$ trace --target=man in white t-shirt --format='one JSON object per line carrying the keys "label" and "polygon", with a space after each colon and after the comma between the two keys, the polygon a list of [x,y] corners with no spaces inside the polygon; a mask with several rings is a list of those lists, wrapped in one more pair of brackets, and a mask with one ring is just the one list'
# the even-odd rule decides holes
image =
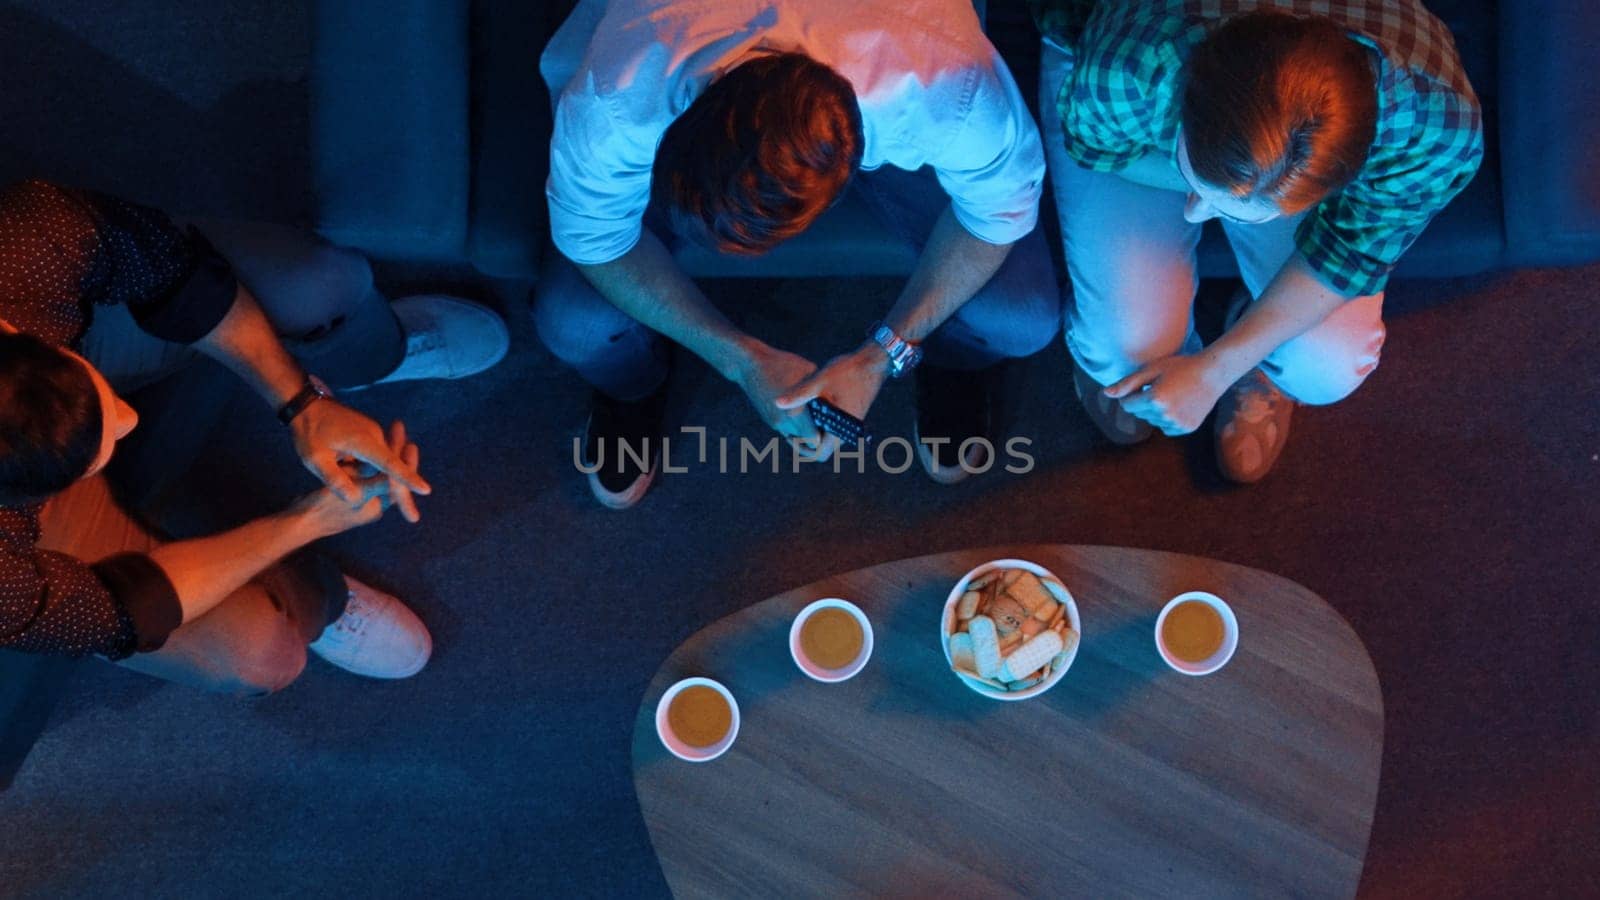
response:
{"label": "man in white t-shirt", "polygon": [[[968,0],[718,0],[591,0],[580,5],[541,61],[557,98],[547,191],[556,255],[538,284],[534,318],[545,344],[596,388],[583,449],[591,487],[605,505],[622,509],[640,500],[656,474],[670,341],[682,344],[743,390],[760,417],[806,455],[827,459],[838,440],[817,430],[806,405],[816,397],[864,419],[886,378],[918,369],[918,456],[934,479],[948,483],[985,464],[989,418],[997,364],[1042,350],[1059,328],[1059,297],[1046,246],[1035,227],[1045,163],[1036,127],[1010,74],[985,35]],[[921,250],[921,261],[889,311],[861,314],[862,343],[821,366],[736,329],[678,268],[667,247],[687,239],[733,254],[761,254],[802,230],[849,190],[859,190],[888,226]],[[644,464],[618,449],[651,442]],[[581,63],[551,57],[586,44]]]}

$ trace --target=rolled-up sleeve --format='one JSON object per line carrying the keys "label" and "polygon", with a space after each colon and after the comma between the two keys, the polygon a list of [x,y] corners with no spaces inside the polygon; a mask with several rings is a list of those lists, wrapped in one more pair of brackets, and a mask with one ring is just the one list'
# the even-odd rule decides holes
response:
{"label": "rolled-up sleeve", "polygon": [[616,260],[633,248],[641,236],[645,211],[649,202],[650,184],[659,129],[626,125],[614,106],[617,98],[597,95],[590,86],[591,78],[581,71],[557,103],[551,147],[551,166],[546,188],[553,244],[572,262],[592,266]]}
{"label": "rolled-up sleeve", "polygon": [[65,554],[34,550],[25,553],[0,549],[0,646],[27,652],[76,656],[98,654],[114,660],[160,648],[181,622],[182,614],[176,591],[162,569],[148,557],[134,553],[115,556],[91,566]]}
{"label": "rolled-up sleeve", "polygon": [[224,319],[236,299],[238,283],[229,265],[197,230],[181,228],[162,212],[93,192],[73,192],[94,221],[97,245],[80,289],[85,300],[96,304],[126,304],[141,328],[156,337],[176,343],[191,344],[206,336]]}
{"label": "rolled-up sleeve", "polygon": [[953,213],[962,227],[975,237],[992,244],[1010,244],[1029,234],[1036,225],[1045,165],[1038,129],[1005,63],[995,56],[992,67],[976,72],[970,108],[959,133],[943,143],[943,150],[932,157],[931,164],[941,185],[951,197]]}
{"label": "rolled-up sleeve", "polygon": [[1465,97],[1445,87],[1421,81],[1412,114],[1385,125],[1401,137],[1379,143],[1359,177],[1339,194],[1325,200],[1302,224],[1297,235],[1297,248],[1315,274],[1330,288],[1347,297],[1369,296],[1384,291],[1391,270],[1435,216],[1471,181],[1483,159],[1482,115],[1474,97]]}

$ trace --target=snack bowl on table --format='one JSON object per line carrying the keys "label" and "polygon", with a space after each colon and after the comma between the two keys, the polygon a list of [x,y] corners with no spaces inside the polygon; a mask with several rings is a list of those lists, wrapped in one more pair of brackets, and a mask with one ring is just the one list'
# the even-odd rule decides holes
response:
{"label": "snack bowl on table", "polygon": [[[987,562],[969,571],[951,590],[940,619],[940,642],[953,674],[971,689],[987,697],[1007,701],[1023,700],[1039,695],[1060,681],[1076,657],[1082,624],[1076,602],[1062,581],[1046,568],[1024,560],[1004,559]],[[1010,663],[1010,655],[1046,631],[1056,632],[1062,643],[1041,671],[1014,672],[1004,669],[993,678],[985,678],[966,644],[985,642],[968,630],[980,616],[995,627],[996,640],[1005,642],[1006,651],[1001,662]],[[1040,605],[1037,591],[1023,583],[1028,575],[1037,579],[1036,583],[1060,609],[1050,611],[1050,620],[1039,619],[1043,627],[1030,626],[1017,615],[1019,608],[1031,618]],[[977,607],[983,612],[971,617],[963,617],[963,599],[972,584],[979,584]],[[1021,599],[997,588],[1014,569],[1026,574],[1012,577]],[[952,641],[958,633],[967,637],[955,639],[963,645],[953,652]],[[1036,633],[1016,638],[1008,636],[1014,631],[1024,633],[1030,629]],[[1042,646],[1029,650],[1033,657],[1049,646]],[[989,626],[979,626],[979,633],[989,631]],[[1057,622],[1064,624],[1064,629],[1052,627]],[[1018,675],[1014,681],[1003,675]],[[1040,642],[1049,645],[1050,638]]]}

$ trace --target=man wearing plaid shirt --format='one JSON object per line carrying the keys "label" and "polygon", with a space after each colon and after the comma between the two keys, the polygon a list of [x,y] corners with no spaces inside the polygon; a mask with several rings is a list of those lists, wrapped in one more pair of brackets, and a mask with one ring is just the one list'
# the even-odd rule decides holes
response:
{"label": "man wearing plaid shirt", "polygon": [[[1471,180],[1482,158],[1481,113],[1446,27],[1414,0],[1030,0],[1044,37],[1041,95],[1045,140],[1074,294],[1066,325],[1078,393],[1097,425],[1118,444],[1140,441],[1158,428],[1171,435],[1193,432],[1216,407],[1218,460],[1226,476],[1244,483],[1265,476],[1283,447],[1294,402],[1327,405],[1349,395],[1376,366],[1383,338],[1382,297],[1389,271],[1430,221]],[[1203,349],[1194,331],[1195,251],[1203,221],[1218,218],[1237,256],[1247,294],[1236,299],[1223,337]]]}

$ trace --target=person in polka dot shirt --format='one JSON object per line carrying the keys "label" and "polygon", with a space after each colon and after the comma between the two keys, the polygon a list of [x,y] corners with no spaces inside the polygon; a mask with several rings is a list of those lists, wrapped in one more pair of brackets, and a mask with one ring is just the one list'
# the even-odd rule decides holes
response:
{"label": "person in polka dot shirt", "polygon": [[[223,223],[179,224],[162,212],[101,194],[31,180],[0,188],[0,646],[38,654],[97,655],[169,680],[244,695],[280,690],[300,674],[308,650],[350,671],[374,677],[407,677],[423,667],[433,648],[426,627],[400,600],[347,577],[308,547],[317,540],[374,521],[392,506],[416,522],[416,495],[431,491],[417,469],[418,451],[398,421],[387,430],[334,398],[325,383],[305,373],[301,361],[313,361],[343,388],[384,380],[458,377],[488,368],[504,354],[504,326],[492,312],[451,297],[406,298],[392,305],[373,289],[365,259],[288,229]],[[222,395],[201,363],[208,358],[235,372],[280,413],[304,466],[324,484],[280,513],[202,538],[166,541],[150,524],[156,498],[169,494],[201,446]]]}

